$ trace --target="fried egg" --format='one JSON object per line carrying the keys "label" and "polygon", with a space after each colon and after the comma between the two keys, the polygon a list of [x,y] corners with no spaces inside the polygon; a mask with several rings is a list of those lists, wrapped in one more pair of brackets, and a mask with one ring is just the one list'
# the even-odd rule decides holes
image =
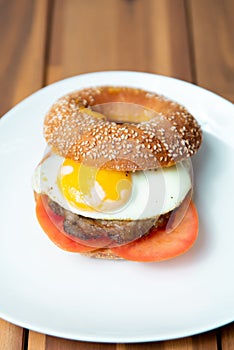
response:
{"label": "fried egg", "polygon": [[91,211],[108,212],[122,208],[129,200],[131,195],[131,187],[132,183],[131,178],[131,174],[127,172],[110,171],[86,166],[69,159],[65,159],[60,169],[60,173],[58,177],[58,184],[62,193],[68,202],[76,208],[86,211]]}
{"label": "fried egg", "polygon": [[33,178],[33,188],[35,192],[45,194],[62,207],[76,214],[95,219],[116,220],[139,220],[157,217],[170,211],[179,206],[192,187],[189,163],[184,161],[170,167],[151,170],[131,172],[123,172],[98,169],[80,164],[70,159],[66,159],[55,154],[50,154],[39,164],[34,173]]}

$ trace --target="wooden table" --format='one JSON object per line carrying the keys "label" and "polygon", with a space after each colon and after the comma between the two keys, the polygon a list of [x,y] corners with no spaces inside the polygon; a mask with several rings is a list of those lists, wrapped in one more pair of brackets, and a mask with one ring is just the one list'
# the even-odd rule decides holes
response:
{"label": "wooden table", "polygon": [[[1,49],[0,68],[0,116],[25,97],[44,86],[62,78],[86,72],[104,70],[134,70],[151,72],[174,77],[194,83],[211,90],[234,102],[234,42],[233,38],[234,0],[29,0],[0,0],[0,45]],[[11,324],[0,319],[0,350],[7,350],[58,350],[66,349],[95,350],[101,349],[108,350],[172,349],[189,350],[201,349],[210,350],[234,350],[234,323],[206,333],[177,340],[142,344],[107,344],[89,343],[66,340],[34,332]]]}

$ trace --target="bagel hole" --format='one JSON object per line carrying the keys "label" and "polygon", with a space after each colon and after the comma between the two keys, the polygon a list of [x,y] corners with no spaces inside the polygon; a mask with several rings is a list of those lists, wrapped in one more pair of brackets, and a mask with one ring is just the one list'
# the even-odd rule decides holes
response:
{"label": "bagel hole", "polygon": [[92,106],[92,110],[101,114],[105,116],[108,121],[114,122],[118,124],[122,124],[126,123],[137,124],[142,122],[146,122],[157,116],[156,112],[141,105],[131,103],[123,102],[112,102],[108,103],[94,105]]}

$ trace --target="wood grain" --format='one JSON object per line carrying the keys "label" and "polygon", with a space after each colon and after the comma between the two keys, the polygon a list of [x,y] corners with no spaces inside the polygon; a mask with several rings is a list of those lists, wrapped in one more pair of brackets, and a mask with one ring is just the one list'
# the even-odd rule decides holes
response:
{"label": "wood grain", "polygon": [[11,349],[17,350],[21,350],[22,348],[23,341],[24,337],[24,333],[22,328],[9,323],[5,321],[0,319],[0,350],[13,350]]}
{"label": "wood grain", "polygon": [[[148,71],[172,76],[189,81],[193,81],[191,61],[191,53],[187,28],[188,22],[183,0],[138,0],[134,1],[114,0],[102,0],[92,1],[72,0],[65,2],[61,0],[54,0],[54,14],[50,42],[51,43],[46,74],[46,82],[50,83],[66,77],[86,72],[115,69]],[[80,349],[84,350],[99,349],[134,350],[145,349],[146,344],[126,344],[108,345],[90,344],[59,339],[54,337],[47,337],[46,349]],[[195,350],[204,341],[208,349],[216,349],[216,335],[212,333],[173,341],[147,344],[147,349],[165,349]]]}
{"label": "wood grain", "polygon": [[221,340],[222,350],[230,350],[234,349],[234,323],[232,323],[222,328],[220,334],[221,332]]}
{"label": "wood grain", "polygon": [[47,72],[47,83],[73,75],[93,71],[118,69],[148,71],[172,76],[191,81],[190,61],[186,28],[185,12],[182,0],[137,0],[133,1],[121,0],[71,0],[67,1],[55,0],[51,37],[51,42]]}
{"label": "wood grain", "polygon": [[116,350],[116,345],[114,344],[106,344],[90,342],[88,344],[87,342],[73,341],[64,339],[60,339],[55,337],[47,336],[45,350]]}
{"label": "wood grain", "polygon": [[[22,99],[43,86],[45,45],[46,35],[45,36],[47,12],[47,0],[35,1],[37,0],[23,0],[19,1],[9,0],[0,0],[0,38],[1,48],[0,71],[0,117],[9,109]],[[24,336],[24,330],[3,320],[0,320],[0,350],[20,350],[23,348]]]}
{"label": "wood grain", "polygon": [[232,101],[234,101],[234,21],[234,0],[189,0],[188,3],[189,20],[191,21],[192,36],[193,44],[194,60],[196,75],[196,83],[219,94]]}
{"label": "wood grain", "polygon": [[[44,85],[69,76],[86,72],[103,70],[120,69],[147,71],[167,75],[194,82],[218,93],[234,101],[233,21],[234,5],[233,0],[66,0],[23,0],[19,1],[9,0],[0,0],[0,39],[2,56],[0,62],[0,116],[19,101]],[[218,350],[218,344],[224,350],[234,349],[234,323],[219,330],[177,340],[136,344],[112,344],[90,343],[68,340],[29,331],[28,344],[24,345],[25,350],[148,350]],[[23,350],[24,330],[0,319],[0,350]],[[220,334],[220,338],[217,344],[216,334]],[[52,16],[48,16],[50,9]]]}
{"label": "wood grain", "polygon": [[[194,72],[194,82],[223,96],[231,101],[234,101],[234,24],[234,2],[231,0],[190,0],[185,2],[186,6],[188,22],[188,27],[190,42],[192,68]],[[217,330],[218,338],[221,333],[220,346],[225,350],[234,349],[234,322],[232,324],[221,328],[221,331]],[[203,339],[201,345],[202,349],[205,343]],[[207,343],[205,349],[208,348]]]}
{"label": "wood grain", "polygon": [[23,0],[19,1],[9,0],[0,0],[0,37],[1,49],[0,72],[0,94],[1,98],[0,107],[0,117],[9,109],[18,102],[39,88],[43,85],[45,46],[46,34],[47,4],[47,0]]}
{"label": "wood grain", "polygon": [[147,350],[211,350],[217,350],[216,336],[214,332],[209,332],[197,336],[174,340],[168,341],[154,342],[134,344],[113,344],[91,343],[81,342],[61,339],[54,337],[47,336],[46,344],[45,348],[39,350]]}
{"label": "wood grain", "polygon": [[43,334],[37,332],[31,331],[29,333],[28,341],[28,345],[27,350],[45,350],[46,346],[46,336],[47,335]]}

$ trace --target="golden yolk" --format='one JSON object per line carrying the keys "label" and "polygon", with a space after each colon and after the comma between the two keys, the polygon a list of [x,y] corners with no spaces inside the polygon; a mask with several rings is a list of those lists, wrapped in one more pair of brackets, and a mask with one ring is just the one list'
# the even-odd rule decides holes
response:
{"label": "golden yolk", "polygon": [[61,170],[58,179],[59,186],[66,200],[72,205],[82,210],[91,211],[99,211],[110,212],[122,208],[128,201],[130,199],[132,186],[131,175],[127,172],[112,171],[85,166],[70,159],[65,159],[61,167]]}

